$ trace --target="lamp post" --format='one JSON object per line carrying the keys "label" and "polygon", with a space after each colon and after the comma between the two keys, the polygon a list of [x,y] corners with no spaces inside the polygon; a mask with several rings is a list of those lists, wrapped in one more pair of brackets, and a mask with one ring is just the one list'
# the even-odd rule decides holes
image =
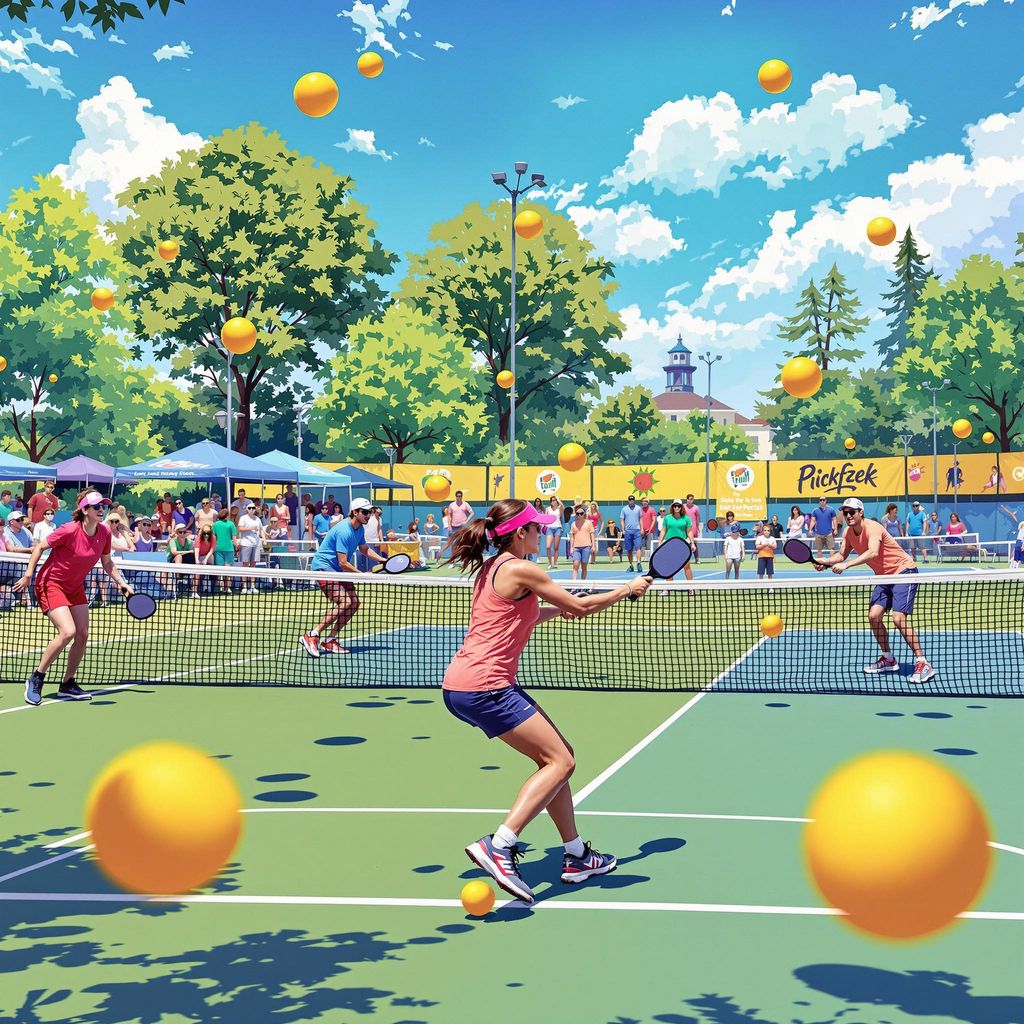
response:
{"label": "lamp post", "polygon": [[305,402],[303,403],[298,403],[292,408],[296,415],[297,437],[297,457],[301,462],[302,456],[302,434],[303,418],[308,411],[312,408],[312,402]]}
{"label": "lamp post", "polygon": [[[384,452],[389,462],[389,479],[393,481],[394,478],[393,473],[394,460],[397,452],[396,446],[388,444],[383,446]],[[393,515],[393,488],[389,488],[389,498],[388,502],[389,510],[389,520]]]}
{"label": "lamp post", "polygon": [[952,444],[953,454],[953,464],[952,468],[954,492],[954,511],[958,512],[958,489],[960,474],[957,455],[960,442],[958,439]]}
{"label": "lamp post", "polygon": [[936,397],[938,392],[950,384],[949,379],[944,379],[940,385],[925,384],[922,386],[932,393],[933,405],[933,422],[932,426],[933,442],[933,509],[937,512],[938,476],[937,439],[937,404]]}
{"label": "lamp post", "polygon": [[233,353],[225,348],[223,352],[226,359],[226,412],[216,414],[217,422],[226,432],[226,446],[229,450],[233,449],[232,427],[234,420],[232,416],[232,365]]}
{"label": "lamp post", "polygon": [[909,498],[908,467],[909,445],[913,438],[910,434],[901,434],[896,437],[902,444],[904,448],[904,520],[909,516]]}
{"label": "lamp post", "polygon": [[722,359],[721,355],[712,356],[710,352],[698,355],[699,360],[705,362],[708,368],[707,406],[706,411],[706,456],[705,461],[706,465],[705,482],[705,522],[708,521],[709,515],[710,489],[710,434],[711,412],[711,370],[714,363]]}
{"label": "lamp post", "polygon": [[509,336],[510,355],[509,369],[513,377],[512,385],[509,389],[509,444],[510,448],[509,477],[509,497],[515,497],[515,418],[517,382],[516,377],[516,245],[515,222],[517,212],[518,198],[532,188],[547,188],[543,174],[532,174],[530,184],[520,188],[520,182],[528,167],[527,162],[515,162],[514,167],[517,178],[515,188],[510,188],[507,182],[507,174],[503,172],[492,172],[491,176],[494,183],[508,192],[511,198],[511,290]]}

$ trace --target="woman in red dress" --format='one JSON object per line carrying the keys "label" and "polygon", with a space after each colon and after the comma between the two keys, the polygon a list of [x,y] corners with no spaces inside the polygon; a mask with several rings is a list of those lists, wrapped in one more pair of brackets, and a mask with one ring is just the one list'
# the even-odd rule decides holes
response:
{"label": "woman in red dress", "polygon": [[26,682],[25,699],[29,704],[40,705],[45,672],[63,650],[69,646],[64,678],[58,693],[60,697],[81,700],[92,698],[75,683],[75,672],[83,657],[88,637],[89,611],[84,586],[85,578],[98,560],[106,573],[126,596],[132,593],[111,557],[111,530],[100,522],[103,498],[97,491],[87,489],[79,493],[72,521],[52,531],[46,539],[35,546],[24,575],[11,588],[20,593],[27,589],[44,550],[49,549],[50,554],[37,575],[33,590],[41,608],[59,632],[45,649],[38,667]]}

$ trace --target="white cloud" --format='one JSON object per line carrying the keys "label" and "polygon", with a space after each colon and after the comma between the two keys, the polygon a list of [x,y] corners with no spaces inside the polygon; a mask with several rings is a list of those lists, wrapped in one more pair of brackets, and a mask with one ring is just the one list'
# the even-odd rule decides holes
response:
{"label": "white cloud", "polygon": [[354,31],[363,33],[362,49],[382,49],[396,56],[400,55],[385,34],[385,26],[392,27],[396,24],[398,15],[407,5],[408,0],[389,0],[378,14],[372,3],[355,0],[350,9],[339,13],[338,17],[348,18],[352,23]]}
{"label": "white cloud", "polygon": [[745,117],[732,96],[722,91],[712,97],[687,97],[664,104],[647,116],[625,162],[603,182],[620,194],[638,183],[649,183],[657,194],[666,189],[680,195],[704,189],[717,195],[722,185],[738,176],[763,179],[769,188],[781,188],[788,180],[809,179],[845,164],[849,156],[879,147],[906,131],[911,121],[909,106],[897,100],[894,90],[884,84],[877,90],[859,90],[853,76],[828,73],[812,85],[810,98],[795,108],[778,101]]}
{"label": "white cloud", "polygon": [[595,247],[600,254],[611,260],[628,263],[657,262],[686,247],[685,239],[674,237],[669,223],[654,216],[648,206],[638,203],[628,203],[616,209],[587,206],[569,206],[567,212],[582,233]]}
{"label": "white cloud", "polygon": [[31,59],[28,53],[29,47],[38,47],[53,53],[62,53],[74,55],[74,50],[63,40],[56,40],[49,44],[44,41],[37,30],[32,28],[26,36],[13,31],[10,38],[0,37],[0,72],[17,74],[23,78],[31,88],[40,89],[44,94],[53,89],[61,98],[68,99],[73,98],[73,93],[65,87],[59,68],[40,64]]}
{"label": "white cloud", "polygon": [[386,161],[390,161],[396,155],[377,148],[375,140],[375,131],[354,129],[349,128],[348,133],[348,139],[344,142],[336,143],[335,147],[351,152],[380,157]]}
{"label": "white cloud", "polygon": [[123,46],[128,44],[116,34],[112,32],[108,37],[108,42],[111,44],[121,45]]}
{"label": "white cloud", "polygon": [[454,44],[448,42],[440,41],[435,41],[434,44],[435,48],[437,48],[443,51],[447,51],[453,48]]}
{"label": "white cloud", "polygon": [[418,144],[432,148],[436,148],[436,146],[430,139],[425,136],[421,136],[419,139]]}
{"label": "white cloud", "polygon": [[1015,82],[1012,90],[1003,98],[1010,98],[1016,94],[1021,88],[1024,84],[1024,75]]}
{"label": "white cloud", "polygon": [[425,58],[413,51],[406,51],[408,55],[418,60],[423,61]]}
{"label": "white cloud", "polygon": [[392,27],[397,25],[398,20],[411,20],[411,16],[407,10],[410,0],[387,0],[380,10],[380,20]]}
{"label": "white cloud", "polygon": [[[921,32],[949,16],[957,9],[963,7],[981,7],[987,4],[989,0],[948,0],[944,5],[930,2],[926,5],[912,7],[910,14],[910,24],[914,31]],[[1012,4],[1015,0],[1004,0],[1005,3]],[[958,22],[963,26],[962,22],[958,17]]]}
{"label": "white cloud", "polygon": [[6,153],[18,147],[31,140],[33,136],[21,136],[13,141],[4,149],[0,150],[0,158]]}
{"label": "white cloud", "polygon": [[567,96],[558,96],[550,101],[559,107],[559,109],[564,110],[576,105],[587,102],[585,98],[570,94]]}
{"label": "white cloud", "polygon": [[174,158],[183,151],[201,148],[205,140],[196,133],[185,134],[163,117],[150,113],[151,101],[137,95],[133,84],[121,75],[110,79],[94,97],[82,101],[78,106],[77,120],[82,130],[82,137],[75,145],[66,164],[57,165],[52,171],[68,186],[86,192],[91,208],[102,218],[123,218],[124,212],[117,208],[115,198],[134,178],[145,178],[158,173],[163,163]]}
{"label": "white cloud", "polygon": [[721,16],[732,16],[735,10],[737,0],[728,0],[728,1],[721,11]]}
{"label": "white cloud", "polygon": [[548,183],[548,187],[542,193],[544,201],[549,204],[553,203],[555,211],[559,211],[571,204],[579,204],[585,196],[589,183],[575,183],[569,188],[564,187],[564,179],[555,183]]}
{"label": "white cloud", "polygon": [[178,58],[182,59],[186,59],[192,56],[193,52],[190,45],[183,41],[175,45],[165,44],[153,53],[154,58],[159,62],[170,60]]}
{"label": "white cloud", "polygon": [[80,23],[73,26],[62,26],[61,31],[70,34],[79,34],[83,39],[90,40],[95,40],[95,33],[91,28],[83,23]]}

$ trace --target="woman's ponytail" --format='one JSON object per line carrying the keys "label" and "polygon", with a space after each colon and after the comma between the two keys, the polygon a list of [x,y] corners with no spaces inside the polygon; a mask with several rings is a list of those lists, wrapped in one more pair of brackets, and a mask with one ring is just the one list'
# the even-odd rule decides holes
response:
{"label": "woman's ponytail", "polygon": [[493,536],[493,529],[522,512],[527,503],[520,499],[504,499],[495,503],[484,517],[474,519],[457,531],[449,542],[450,554],[445,564],[458,566],[462,573],[468,572],[475,573],[482,567],[487,549],[493,545],[500,552],[510,544],[515,532],[502,536]]}

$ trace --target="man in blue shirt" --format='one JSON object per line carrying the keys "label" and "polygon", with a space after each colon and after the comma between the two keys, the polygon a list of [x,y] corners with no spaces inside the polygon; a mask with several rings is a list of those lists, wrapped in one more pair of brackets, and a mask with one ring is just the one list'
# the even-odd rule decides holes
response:
{"label": "man in blue shirt", "polygon": [[620,511],[620,525],[623,536],[623,549],[627,555],[630,571],[634,570],[634,551],[636,554],[637,562],[636,571],[642,572],[642,541],[641,520],[642,510],[636,503],[635,495],[629,495],[626,505]]}
{"label": "man in blue shirt", "polygon": [[[383,563],[385,559],[366,545],[364,527],[373,507],[367,498],[357,498],[353,502],[347,519],[328,530],[312,560],[311,569],[322,573],[359,573],[352,559],[357,550],[372,561]],[[299,643],[310,657],[319,657],[321,653],[342,654],[350,653],[338,640],[338,633],[354,616],[360,604],[354,584],[347,581],[326,578],[317,581],[331,605],[317,627],[303,634]],[[325,630],[331,634],[324,640],[319,639]]]}
{"label": "man in blue shirt", "polygon": [[331,528],[331,509],[324,503],[312,520],[313,534],[313,538],[318,545],[323,542]]}
{"label": "man in blue shirt", "polygon": [[927,564],[927,543],[924,539],[925,533],[926,515],[922,509],[919,501],[915,500],[912,504],[912,509],[908,517],[906,533],[910,548],[910,552],[915,562],[917,558],[917,551],[921,550],[922,562]]}
{"label": "man in blue shirt", "polygon": [[810,513],[813,523],[816,557],[821,557],[823,549],[827,548],[831,553],[838,530],[838,514],[828,503],[827,498],[821,497],[817,508],[812,509]]}

